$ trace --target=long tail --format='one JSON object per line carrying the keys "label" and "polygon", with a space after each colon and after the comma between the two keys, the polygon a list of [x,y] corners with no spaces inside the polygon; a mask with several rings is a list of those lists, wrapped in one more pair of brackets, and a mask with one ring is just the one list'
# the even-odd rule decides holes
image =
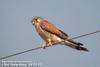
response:
{"label": "long tail", "polygon": [[72,39],[68,39],[67,41],[68,41],[79,46],[83,46],[83,44],[78,42],[73,41]]}
{"label": "long tail", "polygon": [[79,43],[72,41],[74,42],[67,40],[66,40],[64,44],[67,46],[68,46],[75,49],[80,51],[84,51],[88,52],[88,49],[84,47],[80,47],[84,44]]}
{"label": "long tail", "polygon": [[81,51],[85,51],[88,52],[88,49],[84,47],[77,46],[76,49]]}

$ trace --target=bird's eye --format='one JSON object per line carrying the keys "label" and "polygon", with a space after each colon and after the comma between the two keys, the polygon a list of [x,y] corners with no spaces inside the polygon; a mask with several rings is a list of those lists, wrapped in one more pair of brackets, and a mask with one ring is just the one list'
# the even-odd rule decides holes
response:
{"label": "bird's eye", "polygon": [[38,21],[36,18],[35,21]]}
{"label": "bird's eye", "polygon": [[40,22],[40,18],[36,18],[35,20],[36,22]]}
{"label": "bird's eye", "polygon": [[43,19],[42,18],[38,16],[33,19],[37,22],[39,22]]}

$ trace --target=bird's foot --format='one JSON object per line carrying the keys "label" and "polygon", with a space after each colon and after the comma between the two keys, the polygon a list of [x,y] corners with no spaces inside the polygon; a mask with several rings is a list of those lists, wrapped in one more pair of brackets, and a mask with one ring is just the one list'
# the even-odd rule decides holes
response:
{"label": "bird's foot", "polygon": [[52,43],[51,39],[47,39],[47,40],[46,44],[43,44],[42,47],[44,49],[50,46],[52,46]]}
{"label": "bird's foot", "polygon": [[49,47],[53,45],[50,43],[46,44],[44,44],[41,46],[43,49],[47,49],[45,48]]}
{"label": "bird's foot", "polygon": [[46,43],[45,45],[44,43],[41,47],[44,49],[47,47]]}

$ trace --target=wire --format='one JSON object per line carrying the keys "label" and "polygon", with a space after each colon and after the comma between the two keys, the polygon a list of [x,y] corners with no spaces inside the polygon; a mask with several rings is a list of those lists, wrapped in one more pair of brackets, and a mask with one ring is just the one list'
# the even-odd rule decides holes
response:
{"label": "wire", "polygon": [[[10,55],[2,57],[0,59],[1,60],[11,57],[21,54],[32,51],[37,50],[41,48],[44,48],[40,46],[41,47],[38,47],[31,49],[20,52]],[[97,31],[89,33],[88,33],[78,36],[71,38],[72,39],[76,39],[86,36],[98,33],[100,32],[100,30],[97,30]],[[49,46],[48,45],[48,47],[49,47]]]}
{"label": "wire", "polygon": [[0,58],[0,60],[1,60],[14,56],[21,54],[28,52],[35,50],[42,48],[43,47],[38,47],[36,48],[35,48],[27,50],[17,53],[10,55],[3,57]]}
{"label": "wire", "polygon": [[85,34],[78,36],[72,38],[70,39],[75,39],[80,38],[86,36],[93,34],[98,33],[100,32],[100,30],[97,30],[97,31]]}

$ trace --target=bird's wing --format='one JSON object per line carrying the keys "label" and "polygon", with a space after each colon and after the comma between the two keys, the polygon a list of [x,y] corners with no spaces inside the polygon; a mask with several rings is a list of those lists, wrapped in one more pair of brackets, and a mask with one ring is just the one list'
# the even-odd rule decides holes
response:
{"label": "bird's wing", "polygon": [[40,26],[42,29],[55,35],[62,38],[63,39],[67,39],[68,37],[68,35],[62,31],[58,29],[58,28],[48,21],[47,20],[43,20],[42,22],[41,20]]}

